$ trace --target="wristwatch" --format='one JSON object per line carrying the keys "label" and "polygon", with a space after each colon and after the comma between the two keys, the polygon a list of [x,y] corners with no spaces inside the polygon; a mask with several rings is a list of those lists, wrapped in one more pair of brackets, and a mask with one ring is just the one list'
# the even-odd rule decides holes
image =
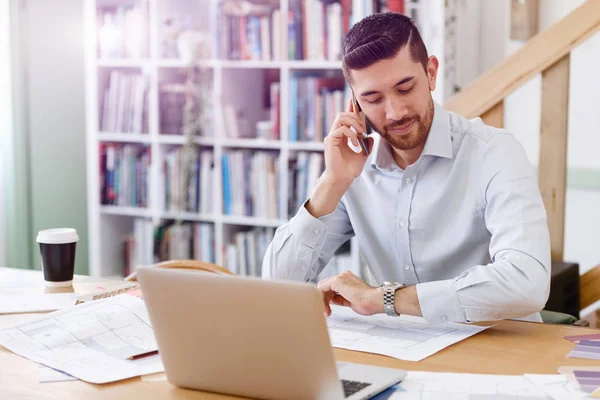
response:
{"label": "wristwatch", "polygon": [[395,292],[400,289],[406,286],[401,283],[384,281],[381,285],[383,289],[383,296],[384,310],[387,316],[398,316],[401,315],[396,313],[394,303],[395,305]]}

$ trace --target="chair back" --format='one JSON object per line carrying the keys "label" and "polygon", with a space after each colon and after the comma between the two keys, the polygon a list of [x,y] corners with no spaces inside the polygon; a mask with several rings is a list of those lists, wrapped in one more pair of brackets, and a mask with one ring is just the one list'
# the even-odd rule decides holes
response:
{"label": "chair back", "polygon": [[[188,259],[186,260],[171,260],[158,263],[153,265],[153,267],[158,268],[175,268],[195,270],[222,275],[235,275],[234,273],[225,268],[211,263],[195,260]],[[124,279],[130,281],[137,281],[136,271]]]}

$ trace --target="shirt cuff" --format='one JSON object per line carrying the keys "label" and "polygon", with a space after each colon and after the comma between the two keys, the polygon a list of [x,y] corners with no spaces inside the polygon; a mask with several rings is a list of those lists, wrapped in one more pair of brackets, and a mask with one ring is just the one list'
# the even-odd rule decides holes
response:
{"label": "shirt cuff", "polygon": [[416,284],[417,295],[422,314],[426,321],[431,324],[439,324],[451,321],[454,322],[466,322],[465,313],[459,301],[454,280],[445,280],[441,281],[435,281]]}
{"label": "shirt cuff", "polygon": [[310,214],[306,208],[305,209],[305,202],[300,208],[297,214],[292,219],[290,222],[290,226],[294,234],[298,235],[301,243],[310,247],[314,248],[317,244],[322,243],[323,237],[327,234],[327,223],[326,225],[327,217],[334,213],[318,218],[316,218]]}

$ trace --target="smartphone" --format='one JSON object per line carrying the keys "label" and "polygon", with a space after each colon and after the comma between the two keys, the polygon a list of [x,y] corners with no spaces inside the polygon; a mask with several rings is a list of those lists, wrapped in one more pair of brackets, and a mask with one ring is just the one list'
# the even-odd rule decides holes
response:
{"label": "smartphone", "polygon": [[[366,139],[372,132],[372,128],[367,117],[365,115],[365,124],[366,130],[359,139],[359,142],[364,152],[369,156],[369,152]],[[360,106],[355,97],[354,92],[352,92],[352,96],[353,108],[355,113],[359,114],[362,110]]]}

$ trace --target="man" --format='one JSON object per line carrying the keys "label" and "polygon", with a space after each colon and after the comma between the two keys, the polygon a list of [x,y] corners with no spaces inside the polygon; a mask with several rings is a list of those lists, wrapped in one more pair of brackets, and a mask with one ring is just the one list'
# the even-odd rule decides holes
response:
{"label": "man", "polygon": [[387,13],[368,16],[349,31],[343,42],[343,71],[366,118],[380,137],[367,139],[371,154],[358,153],[348,146],[348,138],[356,145],[365,125],[360,115],[348,111],[338,115],[325,142],[325,169],[309,199],[290,222],[278,229],[263,261],[263,278],[314,281],[340,245],[356,234],[365,261],[378,282],[390,281],[374,289],[349,272],[325,279],[317,284],[324,295],[327,313],[332,313],[329,304],[348,306],[362,315],[381,313],[423,316],[429,323],[458,322],[518,318],[541,322],[539,313],[548,299],[550,276],[550,249],[546,215],[534,173],[520,144],[506,131],[487,126],[478,118],[470,121],[448,112],[432,100],[439,63],[434,56],[429,57],[418,31],[409,19],[401,14]]}

